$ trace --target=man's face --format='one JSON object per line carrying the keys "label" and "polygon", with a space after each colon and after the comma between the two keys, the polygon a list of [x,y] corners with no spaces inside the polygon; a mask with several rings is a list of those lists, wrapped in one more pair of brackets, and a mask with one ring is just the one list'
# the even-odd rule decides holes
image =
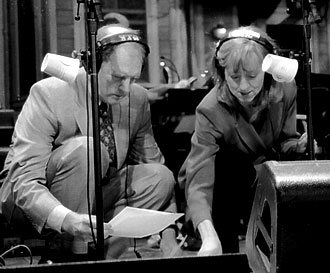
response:
{"label": "man's face", "polygon": [[119,103],[118,102],[129,94],[131,84],[140,77],[143,61],[141,54],[141,50],[138,44],[132,43],[124,43],[117,46],[112,53],[109,60],[103,62],[100,69],[98,74],[99,92],[100,100],[106,103],[111,104]]}

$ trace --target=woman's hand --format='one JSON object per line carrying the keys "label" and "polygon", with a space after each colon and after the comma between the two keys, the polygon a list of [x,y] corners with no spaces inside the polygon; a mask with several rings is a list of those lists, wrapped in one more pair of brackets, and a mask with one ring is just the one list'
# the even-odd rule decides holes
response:
{"label": "woman's hand", "polygon": [[206,256],[217,255],[221,255],[222,253],[222,248],[221,243],[218,237],[207,237],[202,241],[202,245],[200,249],[197,254],[197,256]]}
{"label": "woman's hand", "polygon": [[221,255],[223,253],[221,243],[219,238],[215,230],[213,225],[210,220],[203,220],[198,226],[198,230],[201,236],[202,241],[202,245],[198,253],[197,252],[197,256]]}

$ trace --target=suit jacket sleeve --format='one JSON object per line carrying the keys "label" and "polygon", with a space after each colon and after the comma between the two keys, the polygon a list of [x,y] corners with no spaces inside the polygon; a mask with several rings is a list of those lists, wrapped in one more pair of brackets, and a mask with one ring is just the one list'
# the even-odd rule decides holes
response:
{"label": "suit jacket sleeve", "polygon": [[2,209],[3,213],[9,213],[12,211],[14,204],[21,208],[37,230],[41,232],[49,214],[60,203],[49,191],[46,186],[46,166],[52,151],[52,144],[57,132],[57,123],[54,115],[51,110],[50,99],[47,94],[51,94],[51,92],[43,92],[46,88],[41,81],[32,86],[29,96],[24,105],[15,125],[12,141],[11,148],[4,168],[7,175],[1,190],[1,195]]}
{"label": "suit jacket sleeve", "polygon": [[[187,210],[186,215],[187,219],[191,219],[194,226],[196,228],[200,222],[207,219],[212,221],[211,213],[212,209],[214,181],[215,166],[214,164],[216,155],[219,150],[218,140],[223,137],[222,133],[215,122],[219,113],[215,108],[199,107],[196,112],[196,116],[195,131],[191,140],[191,150],[185,162],[185,172],[186,177],[185,186],[185,192],[187,203]],[[221,121],[225,124],[225,119]]]}

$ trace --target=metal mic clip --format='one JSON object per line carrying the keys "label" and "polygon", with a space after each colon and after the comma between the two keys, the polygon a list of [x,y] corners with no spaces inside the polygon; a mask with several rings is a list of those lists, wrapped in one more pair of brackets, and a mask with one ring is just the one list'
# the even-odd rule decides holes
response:
{"label": "metal mic clip", "polygon": [[77,59],[78,57],[82,58],[85,54],[84,50],[83,52],[82,50],[80,54],[77,50],[73,50],[71,54],[72,58]]}

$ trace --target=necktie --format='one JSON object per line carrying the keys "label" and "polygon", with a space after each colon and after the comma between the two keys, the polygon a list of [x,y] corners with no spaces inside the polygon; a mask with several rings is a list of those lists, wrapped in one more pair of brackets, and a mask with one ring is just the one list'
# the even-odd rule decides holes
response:
{"label": "necktie", "polygon": [[101,103],[100,108],[100,138],[102,142],[106,147],[108,151],[111,163],[114,163],[115,157],[115,141],[113,132],[111,111],[108,111],[108,107],[105,103]]}

